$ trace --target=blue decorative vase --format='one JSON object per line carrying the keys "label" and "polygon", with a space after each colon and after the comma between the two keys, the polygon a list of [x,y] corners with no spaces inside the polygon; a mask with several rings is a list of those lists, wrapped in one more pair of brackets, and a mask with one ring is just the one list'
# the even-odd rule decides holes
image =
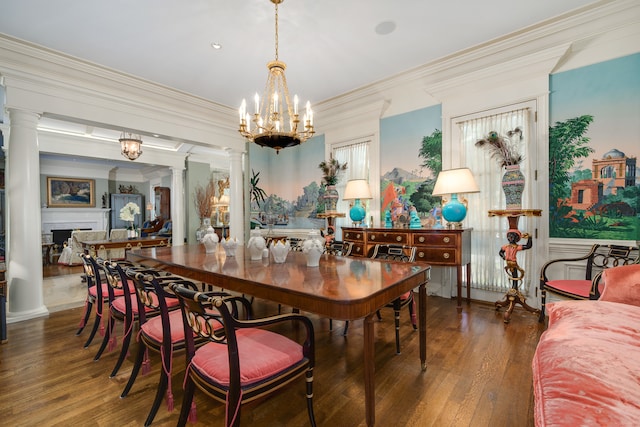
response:
{"label": "blue decorative vase", "polygon": [[525,184],[525,178],[523,174],[520,170],[520,165],[510,165],[505,167],[506,170],[502,179],[502,186],[506,199],[506,210],[518,210],[522,208],[522,197]]}

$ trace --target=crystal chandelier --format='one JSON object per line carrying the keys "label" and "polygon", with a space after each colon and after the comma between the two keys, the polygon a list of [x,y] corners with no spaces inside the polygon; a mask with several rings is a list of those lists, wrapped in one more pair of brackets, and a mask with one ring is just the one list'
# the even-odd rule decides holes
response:
{"label": "crystal chandelier", "polygon": [[266,64],[269,72],[264,94],[261,100],[257,92],[254,99],[254,112],[252,116],[247,112],[246,102],[243,98],[239,111],[239,118],[240,122],[239,131],[244,138],[261,146],[275,149],[277,153],[284,148],[298,145],[306,141],[315,133],[313,125],[313,114],[309,102],[307,102],[301,125],[298,107],[298,97],[294,95],[293,104],[291,102],[284,72],[286,67],[285,63],[278,60],[278,5],[285,0],[270,0],[275,6],[275,60]]}
{"label": "crystal chandelier", "polygon": [[120,136],[119,141],[121,145],[121,152],[123,156],[132,161],[137,159],[142,153],[141,147],[142,143],[141,136],[137,134],[127,133],[123,132]]}

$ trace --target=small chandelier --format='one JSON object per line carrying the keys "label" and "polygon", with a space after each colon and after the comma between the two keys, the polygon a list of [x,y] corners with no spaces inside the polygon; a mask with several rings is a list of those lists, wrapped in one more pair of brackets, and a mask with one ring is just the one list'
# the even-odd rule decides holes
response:
{"label": "small chandelier", "polygon": [[254,99],[254,113],[252,118],[246,110],[246,102],[244,98],[239,109],[239,118],[240,122],[239,133],[248,140],[261,146],[275,149],[277,153],[284,148],[298,145],[306,141],[315,133],[313,125],[313,114],[309,102],[307,102],[301,125],[298,109],[298,96],[294,96],[293,105],[291,102],[284,72],[286,67],[285,63],[278,60],[278,5],[285,0],[270,0],[275,6],[275,60],[266,64],[269,72],[264,94],[262,100],[256,92]]}
{"label": "small chandelier", "polygon": [[123,156],[132,161],[137,159],[142,153],[141,147],[142,143],[141,136],[137,134],[128,133],[122,132],[119,141],[121,145],[121,152]]}

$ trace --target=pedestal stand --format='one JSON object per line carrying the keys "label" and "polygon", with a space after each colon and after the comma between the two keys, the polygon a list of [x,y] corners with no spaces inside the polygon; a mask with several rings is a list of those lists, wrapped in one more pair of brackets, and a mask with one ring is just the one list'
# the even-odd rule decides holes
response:
{"label": "pedestal stand", "polygon": [[[525,310],[535,314],[539,314],[540,310],[532,307],[526,303],[526,299],[519,289],[519,284],[523,280],[525,272],[517,263],[516,255],[518,251],[531,248],[531,237],[526,233],[521,233],[518,229],[519,217],[524,216],[537,217],[541,216],[541,210],[533,209],[510,209],[506,210],[489,210],[489,216],[507,217],[509,228],[507,232],[507,239],[509,243],[502,248],[499,255],[506,260],[505,271],[511,280],[512,286],[502,300],[495,302],[496,311],[505,306],[507,309],[504,314],[504,322],[509,323],[511,315],[516,304],[520,304]],[[523,238],[527,238],[527,243],[523,245],[517,244]]]}
{"label": "pedestal stand", "polygon": [[326,218],[327,222],[327,227],[325,235],[326,245],[328,247],[334,239],[335,231],[335,218],[344,218],[347,214],[334,211],[329,212],[320,213],[316,216],[319,218]]}

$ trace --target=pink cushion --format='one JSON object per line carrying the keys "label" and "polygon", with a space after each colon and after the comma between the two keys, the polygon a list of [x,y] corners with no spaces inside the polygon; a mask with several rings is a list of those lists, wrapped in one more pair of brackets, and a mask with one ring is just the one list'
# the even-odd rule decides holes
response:
{"label": "pink cushion", "polygon": [[616,267],[608,269],[603,272],[603,279],[605,285],[601,295],[600,300],[605,301],[618,302],[640,306],[640,264],[629,265]]}
{"label": "pink cushion", "polygon": [[592,280],[553,280],[545,283],[545,288],[551,288],[560,292],[560,293],[574,295],[585,299],[589,299],[589,294],[592,284]]}
{"label": "pink cushion", "polygon": [[[240,366],[240,378],[242,386],[263,380],[297,363],[303,359],[302,346],[286,337],[270,331],[250,328],[237,330]],[[229,368],[227,346],[223,344],[209,343],[197,350],[191,362],[193,367],[219,384],[229,386]]]}
{"label": "pink cushion", "polygon": [[[108,296],[108,288],[111,286],[106,283],[102,283],[101,285],[101,289],[103,298],[107,298]],[[89,286],[88,292],[91,296],[96,297],[97,297],[97,286],[95,285],[90,287]],[[114,296],[120,296],[124,295],[123,289],[120,289],[114,288]]]}
{"label": "pink cushion", "polygon": [[[116,310],[122,313],[126,313],[126,308],[124,298],[117,298],[112,303],[112,307]],[[138,309],[137,294],[131,294],[132,314],[133,312],[136,316],[139,311]],[[165,300],[169,310],[173,309],[179,306],[179,301],[174,298],[169,298]],[[154,306],[158,306],[157,297],[155,294],[151,294],[152,302]],[[157,311],[151,307],[145,306],[145,312],[149,313],[150,312]]]}
{"label": "pink cushion", "polygon": [[[184,334],[182,314],[182,310],[176,310],[169,312],[169,320],[171,332],[171,342],[176,343],[184,341]],[[161,316],[156,316],[146,321],[141,327],[143,334],[155,341],[159,343],[162,342],[163,338],[162,321]]]}
{"label": "pink cushion", "polygon": [[535,399],[535,426],[623,426],[640,425],[640,307],[605,301],[563,301],[547,305],[550,326],[543,334],[539,342],[532,362]]}

